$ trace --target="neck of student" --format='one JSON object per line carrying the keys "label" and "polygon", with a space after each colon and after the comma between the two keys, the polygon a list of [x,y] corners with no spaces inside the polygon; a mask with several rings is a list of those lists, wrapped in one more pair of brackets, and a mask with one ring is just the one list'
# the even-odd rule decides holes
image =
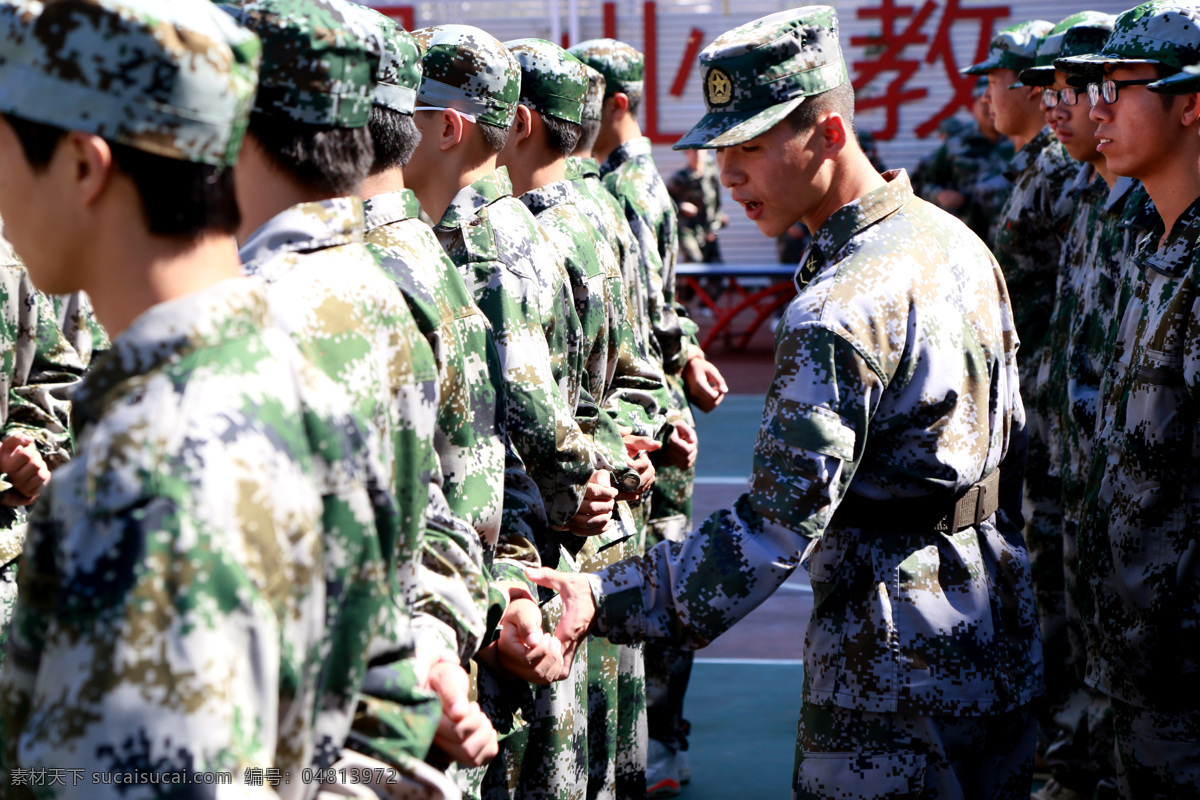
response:
{"label": "neck of student", "polygon": [[828,187],[825,191],[821,202],[800,220],[814,233],[838,210],[873,191],[886,185],[887,181],[877,172],[863,153],[859,149],[847,147],[843,154],[830,162],[826,180]]}
{"label": "neck of student", "polygon": [[523,169],[514,172],[513,166],[509,166],[510,178],[512,182],[514,195],[518,197],[530,191],[564,180],[566,176],[565,159],[561,157],[553,157],[541,162],[524,165]]}
{"label": "neck of student", "polygon": [[1170,233],[1174,224],[1188,207],[1200,196],[1200,166],[1194,153],[1184,159],[1175,158],[1169,159],[1170,163],[1162,165],[1153,175],[1143,177],[1142,182],[1164,224],[1164,238]]}
{"label": "neck of student", "polygon": [[394,167],[371,175],[364,179],[357,194],[364,200],[381,195],[399,191],[405,188],[402,168]]}
{"label": "neck of student", "polygon": [[1041,131],[1043,126],[1039,124],[1032,124],[1018,133],[1008,135],[1014,146],[1015,151],[1019,152],[1035,139]]}
{"label": "neck of student", "polygon": [[1106,158],[1101,157],[1093,161],[1089,162],[1094,170],[1095,176],[1099,176],[1107,185],[1111,189],[1115,182],[1117,177],[1108,167]]}
{"label": "neck of student", "polygon": [[593,156],[599,163],[603,164],[615,149],[626,143],[643,137],[643,133],[635,116],[626,113],[622,118],[614,123],[614,134],[611,138],[611,142],[606,150],[601,150],[601,141],[598,140],[593,150]]}
{"label": "neck of student", "polygon": [[413,187],[422,208],[435,222],[442,218],[460,190],[496,171],[498,167],[495,154],[482,162],[471,165],[459,165],[448,162],[446,166],[451,168],[441,173],[440,178],[432,180],[420,190]]}
{"label": "neck of student", "polygon": [[304,186],[272,164],[253,136],[249,135],[243,148],[236,171],[235,191],[242,218],[236,234],[239,243],[243,243],[264,224],[278,214],[298,204],[328,200],[331,196]]}
{"label": "neck of student", "polygon": [[112,338],[117,336],[142,314],[153,306],[189,295],[218,283],[241,275],[236,242],[230,235],[211,233],[192,240],[146,234],[129,236],[130,227],[121,227],[119,236],[101,236],[92,249],[97,259],[88,274],[97,278],[84,288],[89,295],[98,320]]}

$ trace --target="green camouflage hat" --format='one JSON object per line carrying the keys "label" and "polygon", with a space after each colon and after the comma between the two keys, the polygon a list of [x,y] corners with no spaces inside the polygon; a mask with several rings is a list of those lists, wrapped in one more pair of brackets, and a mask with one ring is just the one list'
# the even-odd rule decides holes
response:
{"label": "green camouflage hat", "polygon": [[382,43],[384,52],[376,74],[376,85],[373,100],[375,105],[409,115],[413,113],[416,97],[422,74],[421,53],[414,37],[402,28],[390,17],[374,9],[354,3],[349,3],[354,19],[361,26],[369,30]]}
{"label": "green camouflage hat", "polygon": [[117,143],[165,157],[223,167],[236,163],[254,95],[261,50],[258,40],[204,0],[48,0],[45,4],[5,1],[0,37],[0,112],[56,127],[87,132]]}
{"label": "green camouflage hat", "polygon": [[1172,95],[1189,94],[1200,92],[1200,64],[1185,66],[1180,72],[1148,85],[1148,89],[1156,93]]}
{"label": "green camouflage hat", "polygon": [[243,25],[257,33],[263,43],[263,61],[255,111],[269,116],[282,117],[304,124],[356,129],[366,125],[375,89],[375,75],[381,59],[382,43],[367,30],[352,20],[353,12],[347,0],[239,0],[221,6]]}
{"label": "green camouflage hat", "polygon": [[588,86],[587,67],[578,59],[559,46],[543,39],[527,38],[509,41],[504,44],[518,61],[521,71],[520,102],[532,109],[574,123],[580,123]]}
{"label": "green camouflage hat", "polygon": [[964,74],[985,74],[991,70],[1010,69],[1018,72],[1033,66],[1040,42],[1054,27],[1053,23],[1043,20],[1033,20],[1016,24],[1002,30],[992,38],[986,58],[982,62],[959,70]]}
{"label": "green camouflage hat", "polygon": [[521,73],[517,61],[497,39],[479,28],[465,25],[441,25],[418,30],[413,34],[423,50],[423,76],[417,98],[428,105],[453,108],[474,115],[477,120],[507,129],[511,125],[520,96]]}
{"label": "green camouflage hat", "polygon": [[833,89],[849,81],[848,72],[839,45],[837,16],[833,8],[826,6],[807,6],[766,16],[722,34],[700,53],[707,113],[673,149],[713,148],[729,146],[757,137],[781,121],[808,97]]}
{"label": "green camouflage hat", "polygon": [[618,93],[639,94],[643,91],[645,71],[643,54],[628,44],[612,39],[603,38],[587,40],[568,49],[570,53],[603,75],[606,82],[606,97]]}
{"label": "green camouflage hat", "polygon": [[584,64],[588,79],[588,86],[585,96],[581,120],[589,120],[598,121],[602,119],[603,102],[605,95],[606,80],[601,73],[588,65]]}
{"label": "green camouflage hat", "polygon": [[1081,73],[1092,72],[1111,64],[1157,63],[1176,70],[1200,62],[1200,8],[1175,2],[1147,2],[1123,13],[1115,21],[1112,33],[1102,47],[1090,54],[1055,59],[1054,66],[1065,72]]}
{"label": "green camouflage hat", "polygon": [[1034,66],[1020,72],[1020,83],[1029,86],[1051,86],[1055,79],[1055,59],[1099,52],[1112,31],[1116,19],[1114,15],[1093,11],[1083,11],[1070,16],[1054,27],[1041,43],[1038,48]]}

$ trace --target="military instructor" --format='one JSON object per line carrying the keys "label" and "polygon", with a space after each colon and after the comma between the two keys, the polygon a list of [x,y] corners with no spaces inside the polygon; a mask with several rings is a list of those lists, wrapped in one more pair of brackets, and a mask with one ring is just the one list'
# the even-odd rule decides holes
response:
{"label": "military instructor", "polygon": [[838,42],[836,14],[827,6],[810,6],[765,17],[722,35],[700,54],[708,114],[675,147],[716,149],[722,182],[764,235],[775,237],[799,220],[815,233],[795,277],[799,291],[777,331],[775,372],[756,445],[751,488],[728,510],[717,512],[681,542],[669,542],[589,576],[530,571],[536,581],[562,592],[567,610],[557,634],[568,647],[589,630],[619,642],[663,638],[702,648],[764,601],[802,563],[811,577],[816,599],[805,637],[805,665],[794,780],[797,798],[901,796],[995,798],[1028,797],[1036,732],[1031,704],[1042,691],[1041,647],[1027,556],[1020,533],[1020,487],[1025,438],[1012,310],[1002,273],[985,245],[961,222],[914,195],[904,170],[878,174],[858,145],[853,128],[854,97]]}

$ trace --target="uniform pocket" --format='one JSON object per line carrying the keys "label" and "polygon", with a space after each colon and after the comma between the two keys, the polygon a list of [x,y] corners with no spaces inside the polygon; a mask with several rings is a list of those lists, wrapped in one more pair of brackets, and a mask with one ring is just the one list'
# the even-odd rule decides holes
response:
{"label": "uniform pocket", "polygon": [[797,753],[793,785],[793,797],[797,800],[900,800],[919,797],[924,785],[925,755],[911,752],[895,752],[869,755],[852,752],[836,753]]}

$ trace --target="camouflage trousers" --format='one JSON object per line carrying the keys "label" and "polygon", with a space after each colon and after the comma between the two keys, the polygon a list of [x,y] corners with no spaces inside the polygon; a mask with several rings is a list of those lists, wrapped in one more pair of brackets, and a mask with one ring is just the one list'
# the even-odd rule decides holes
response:
{"label": "camouflage trousers", "polygon": [[17,595],[17,582],[18,562],[14,560],[0,568],[0,664],[3,663],[7,650],[7,643],[9,636],[9,624],[12,618]]}
{"label": "camouflage trousers", "polygon": [[997,715],[962,717],[867,712],[804,702],[799,718],[793,786],[796,800],[822,800],[836,798],[916,800],[1025,800],[1030,796],[1036,735],[1034,711],[1028,706]]}
{"label": "camouflage trousers", "polygon": [[[646,685],[642,645],[616,645],[602,638],[588,637],[588,800],[641,800],[645,797],[646,729]],[[597,540],[598,547],[580,552],[581,571],[592,572],[640,553],[641,534],[614,541]],[[630,514],[630,519],[636,530],[640,514]],[[623,502],[619,506],[622,516],[626,510]]]}
{"label": "camouflage trousers", "polygon": [[1141,800],[1175,800],[1200,797],[1200,708],[1186,707],[1178,711],[1149,711],[1113,699],[1112,704],[1118,758],[1120,797]]}

